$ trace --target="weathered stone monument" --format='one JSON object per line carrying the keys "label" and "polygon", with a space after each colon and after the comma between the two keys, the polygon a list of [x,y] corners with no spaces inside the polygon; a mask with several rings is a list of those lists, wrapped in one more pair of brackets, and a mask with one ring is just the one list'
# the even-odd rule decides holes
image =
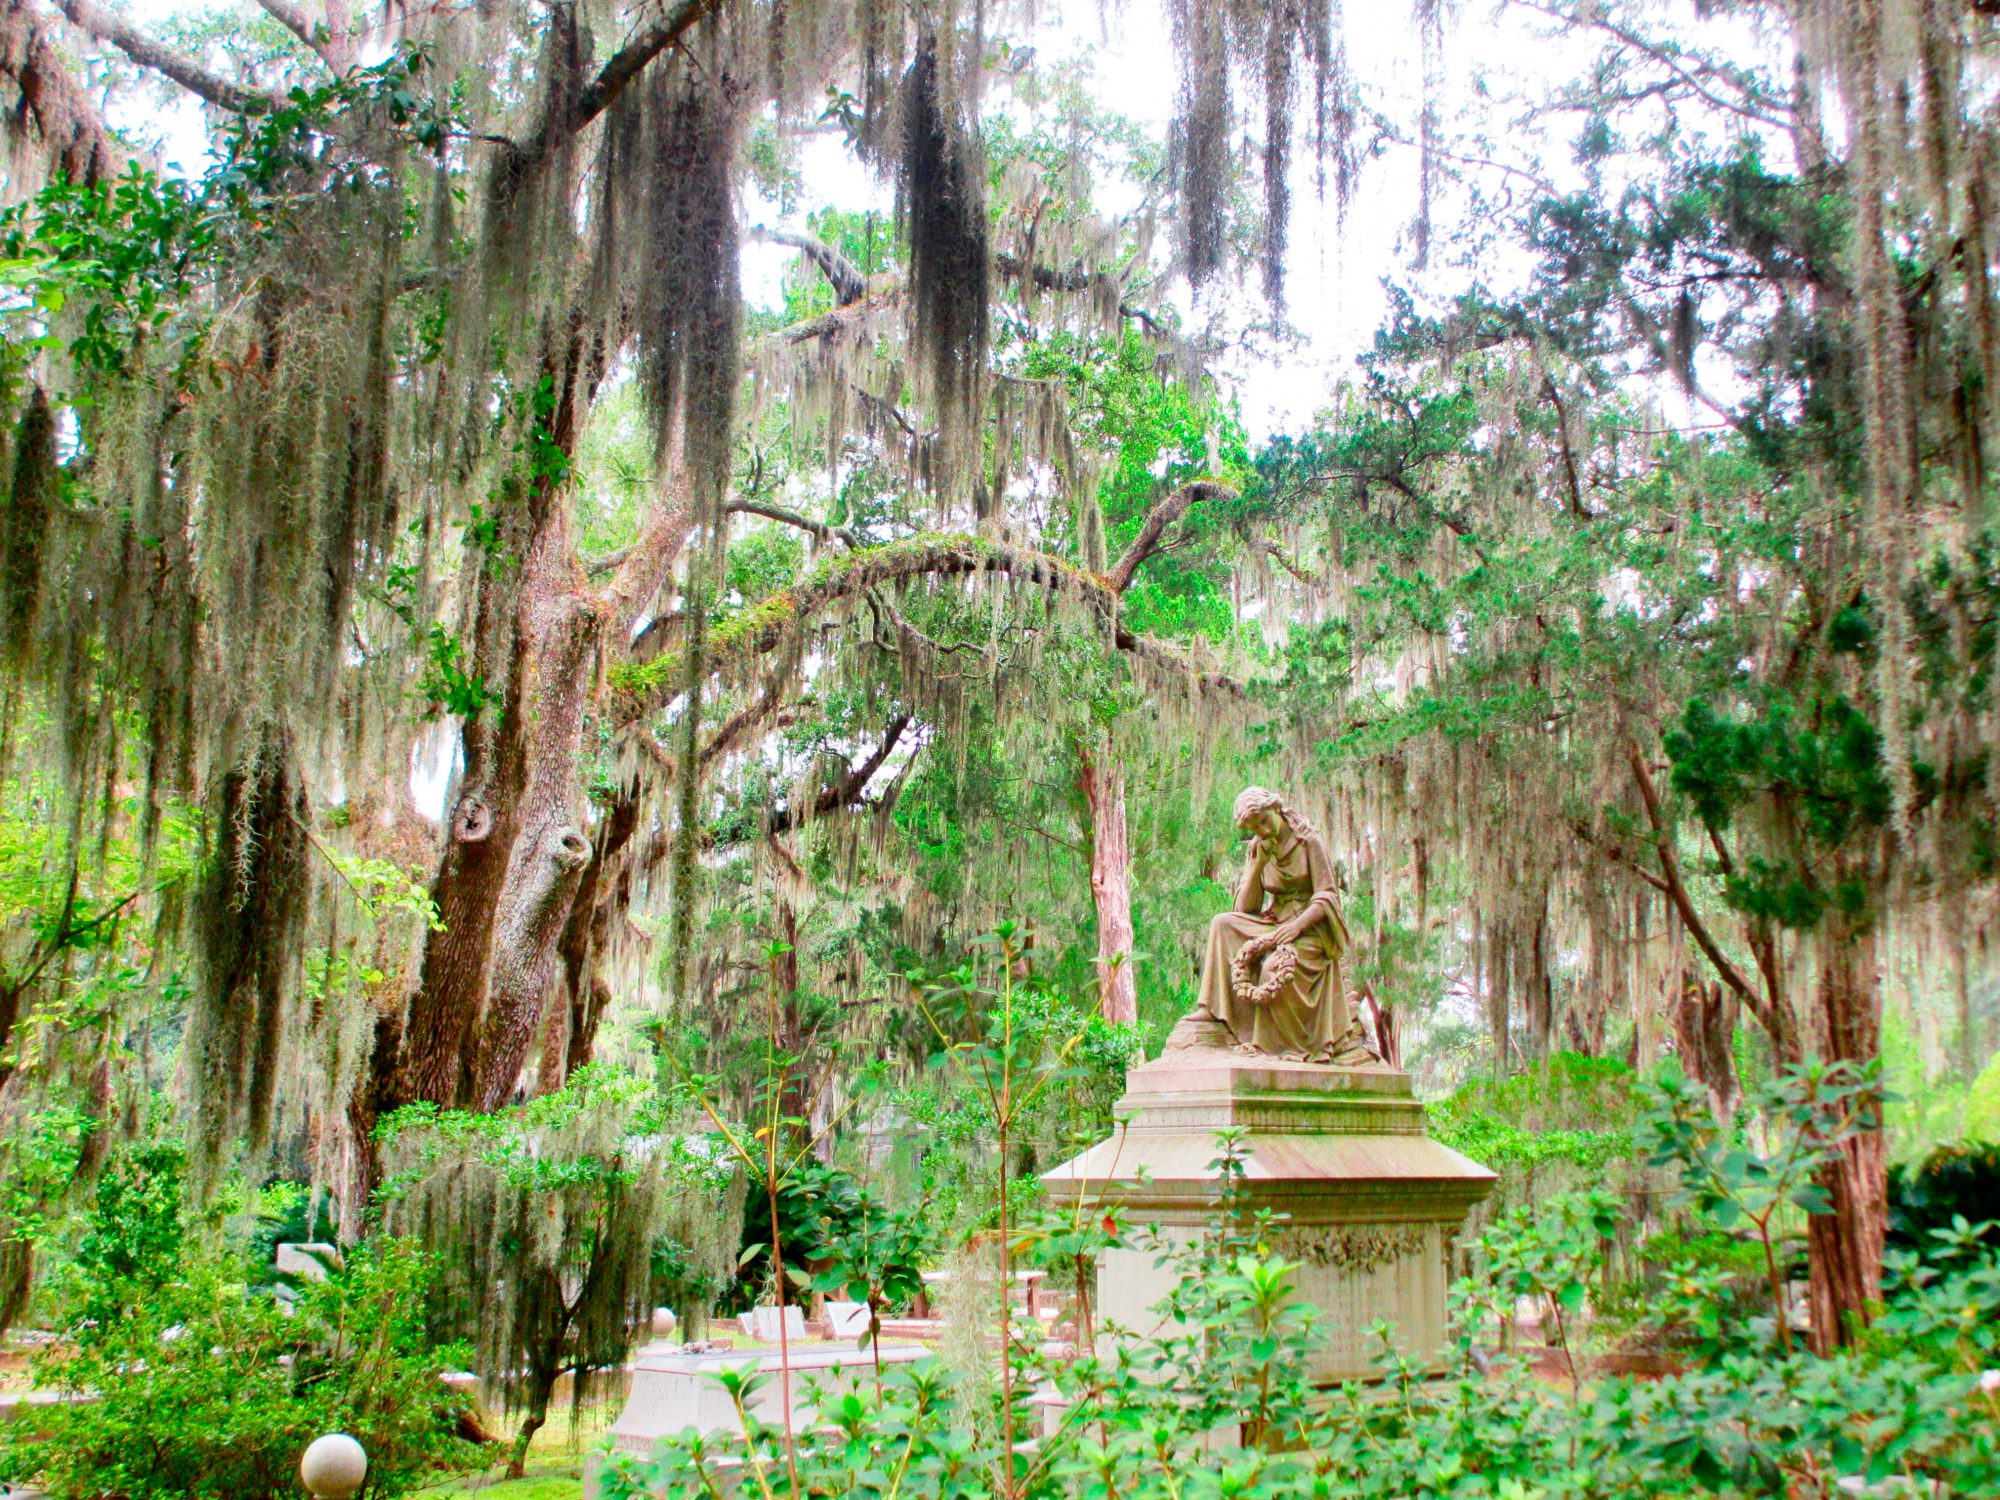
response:
{"label": "weathered stone monument", "polygon": [[[1311,1372],[1322,1381],[1365,1377],[1373,1371],[1370,1325],[1388,1321],[1403,1352],[1427,1361],[1442,1351],[1451,1245],[1468,1214],[1489,1192],[1495,1174],[1428,1137],[1407,1074],[1387,1067],[1370,1047],[1347,1001],[1343,960],[1349,945],[1327,852],[1315,829],[1273,793],[1252,787],[1237,800],[1236,822],[1253,841],[1234,907],[1211,924],[1198,1006],[1177,1027],[1162,1057],[1130,1071],[1114,1135],[1041,1178],[1057,1202],[1124,1206],[1133,1226],[1157,1226],[1164,1242],[1195,1243],[1205,1234],[1218,1200],[1218,1130],[1240,1127],[1243,1174],[1237,1208],[1285,1215],[1272,1248],[1297,1265],[1295,1295],[1319,1308],[1324,1338]],[[1099,1319],[1143,1334],[1156,1326],[1173,1270],[1155,1266],[1151,1248],[1105,1251],[1099,1266]]]}

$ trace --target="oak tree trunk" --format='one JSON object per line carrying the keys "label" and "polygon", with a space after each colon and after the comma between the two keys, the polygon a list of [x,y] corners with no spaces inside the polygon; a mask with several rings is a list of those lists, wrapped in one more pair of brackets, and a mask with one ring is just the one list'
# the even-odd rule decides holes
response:
{"label": "oak tree trunk", "polygon": [[580,764],[586,701],[600,621],[570,552],[566,525],[554,523],[542,527],[527,567],[521,636],[524,646],[522,706],[530,721],[522,745],[522,782],[513,822],[519,831],[497,896],[484,1009],[476,1027],[464,1100],[477,1110],[491,1110],[506,1100],[519,1077],[557,972],[558,950],[592,845],[584,832]]}

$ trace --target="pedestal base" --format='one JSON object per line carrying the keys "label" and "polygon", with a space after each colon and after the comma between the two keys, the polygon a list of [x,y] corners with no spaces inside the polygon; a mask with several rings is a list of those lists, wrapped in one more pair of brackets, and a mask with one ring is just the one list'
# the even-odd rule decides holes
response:
{"label": "pedestal base", "polygon": [[[1490,1191],[1495,1174],[1426,1136],[1423,1111],[1405,1074],[1385,1069],[1347,1069],[1281,1060],[1211,1047],[1190,1047],[1131,1070],[1115,1135],[1041,1178],[1057,1202],[1124,1206],[1134,1226],[1156,1226],[1165,1243],[1197,1243],[1215,1211],[1219,1128],[1244,1128],[1241,1207],[1286,1215],[1273,1250],[1297,1264],[1295,1295],[1320,1309],[1323,1340],[1310,1372],[1324,1382],[1374,1374],[1371,1324],[1390,1321],[1400,1349],[1427,1362],[1443,1353],[1450,1247],[1470,1210]],[[1155,1251],[1113,1250],[1099,1259],[1098,1319],[1144,1333],[1158,1326],[1156,1306],[1171,1288],[1172,1269],[1154,1266]]]}

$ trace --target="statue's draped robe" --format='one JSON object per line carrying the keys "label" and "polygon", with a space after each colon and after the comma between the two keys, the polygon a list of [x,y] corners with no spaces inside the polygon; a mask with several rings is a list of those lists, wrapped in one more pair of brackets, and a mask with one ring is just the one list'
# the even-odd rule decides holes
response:
{"label": "statue's draped robe", "polygon": [[[1238,890],[1237,909],[1217,915],[1211,923],[1198,1007],[1226,1025],[1237,1041],[1273,1054],[1300,1056],[1313,1061],[1328,1060],[1350,1032],[1351,1016],[1341,960],[1350,943],[1339,910],[1330,861],[1318,839],[1294,835],[1277,855],[1268,855],[1255,843]],[[1233,994],[1230,965],[1241,947],[1316,904],[1318,915],[1296,941],[1298,964],[1290,981],[1266,1004],[1249,1004]],[[1263,959],[1252,968],[1261,971]]]}

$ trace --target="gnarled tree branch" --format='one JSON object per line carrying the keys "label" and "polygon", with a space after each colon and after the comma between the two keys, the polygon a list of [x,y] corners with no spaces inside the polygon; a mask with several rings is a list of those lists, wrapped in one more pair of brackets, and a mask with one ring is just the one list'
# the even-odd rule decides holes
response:
{"label": "gnarled tree branch", "polygon": [[1132,544],[1111,570],[1107,580],[1113,592],[1121,595],[1127,590],[1138,567],[1159,550],[1166,530],[1183,517],[1194,504],[1207,501],[1237,498],[1237,491],[1214,481],[1198,480],[1184,485],[1154,506],[1147,516]]}
{"label": "gnarled tree branch", "polygon": [[[1053,591],[1072,590],[1097,608],[1115,647],[1154,664],[1189,673],[1199,689],[1241,696],[1242,685],[1219,675],[1200,672],[1171,647],[1130,632],[1117,621],[1117,596],[1104,579],[1044,552],[965,535],[922,536],[826,558],[803,581],[718,626],[709,636],[705,654],[712,669],[726,672],[739,663],[777,649],[834,605],[880,587],[923,577],[945,577],[992,573]],[[647,662],[625,664],[610,675],[612,720],[621,727],[638,723],[679,690],[685,670],[680,652],[663,652]]]}
{"label": "gnarled tree branch", "polygon": [[890,757],[912,721],[909,714],[899,714],[887,725],[881,742],[869,756],[833,785],[823,788],[810,802],[810,813],[803,815],[795,808],[789,807],[767,819],[764,830],[766,836],[782,836],[809,818],[818,818],[861,803],[869,783]]}
{"label": "gnarled tree branch", "polygon": [[864,545],[858,536],[847,528],[834,527],[814,520],[800,512],[772,503],[748,499],[729,501],[724,507],[725,513],[757,516],[805,531],[822,541],[838,538],[852,548],[858,549]]}
{"label": "gnarled tree branch", "polygon": [[95,104],[62,53],[57,22],[24,0],[0,0],[0,79],[11,85],[19,101],[7,101],[6,114],[32,120],[51,169],[73,183],[90,184],[118,175],[127,160],[126,150],[113,139]]}
{"label": "gnarled tree branch", "polygon": [[122,51],[133,63],[162,75],[216,107],[232,112],[253,115],[269,113],[282,105],[276,96],[223,79],[143,33],[91,0],[56,0],[64,15],[82,30]]}
{"label": "gnarled tree branch", "polygon": [[345,64],[341,62],[332,42],[330,25],[317,25],[297,6],[286,0],[256,0],[260,7],[301,41],[336,75],[345,71]]}
{"label": "gnarled tree branch", "polygon": [[606,62],[592,82],[575,95],[566,108],[546,115],[533,136],[513,146],[513,164],[516,169],[535,165],[604,112],[655,58],[686,35],[711,12],[715,0],[684,0],[660,19],[637,33]]}
{"label": "gnarled tree branch", "polygon": [[859,301],[868,294],[867,276],[834,247],[804,233],[781,229],[768,229],[760,226],[752,229],[747,236],[752,240],[785,246],[800,251],[825,275],[834,293],[837,306],[844,307]]}

